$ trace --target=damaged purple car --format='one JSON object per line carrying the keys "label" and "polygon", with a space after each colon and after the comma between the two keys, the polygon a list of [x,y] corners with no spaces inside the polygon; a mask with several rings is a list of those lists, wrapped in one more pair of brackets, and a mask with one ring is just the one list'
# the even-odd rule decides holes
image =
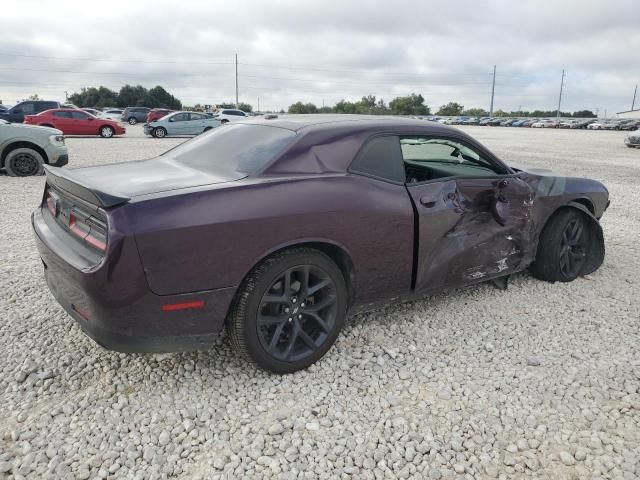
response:
{"label": "damaged purple car", "polygon": [[126,352],[160,352],[206,348],[226,329],[236,350],[263,368],[283,374],[305,368],[322,357],[334,342],[348,314],[393,301],[404,300],[489,280],[497,281],[527,268],[540,280],[566,282],[595,271],[604,259],[604,240],[599,220],[609,203],[607,188],[595,180],[551,176],[548,172],[512,168],[462,131],[435,123],[387,117],[302,115],[256,119],[219,128],[192,139],[154,159],[73,170],[48,167],[43,201],[31,218],[47,281],[54,296],[86,333],[106,348]]}

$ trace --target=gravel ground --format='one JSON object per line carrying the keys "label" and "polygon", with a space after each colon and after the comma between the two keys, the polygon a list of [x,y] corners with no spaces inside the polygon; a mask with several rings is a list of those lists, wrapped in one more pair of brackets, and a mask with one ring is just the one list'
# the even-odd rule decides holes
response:
{"label": "gravel ground", "polygon": [[[0,477],[16,478],[288,478],[631,479],[640,478],[640,338],[639,333],[640,239],[640,151],[623,146],[623,133],[468,127],[468,131],[509,162],[552,168],[560,173],[604,180],[612,195],[612,205],[603,220],[608,251],[603,267],[596,273],[569,284],[549,284],[535,280],[526,273],[514,276],[506,293],[486,284],[352,317],[329,355],[306,371],[279,377],[254,369],[236,357],[225,340],[211,351],[168,355],[126,355],[105,351],[86,337],[47,292],[28,217],[41,198],[44,178],[15,179],[0,175],[0,352]],[[69,138],[71,167],[150,157],[183,140],[142,138],[139,127],[128,127],[127,137],[113,139]]]}

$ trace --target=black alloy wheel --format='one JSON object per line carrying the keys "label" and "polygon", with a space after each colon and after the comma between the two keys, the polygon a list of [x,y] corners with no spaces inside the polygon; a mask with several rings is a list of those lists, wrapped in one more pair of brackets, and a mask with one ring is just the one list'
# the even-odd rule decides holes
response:
{"label": "black alloy wheel", "polygon": [[333,345],[344,323],[347,307],[348,292],[342,271],[330,257],[320,251],[304,247],[299,247],[277,253],[267,258],[257,265],[243,282],[237,293],[227,319],[231,343],[237,351],[262,368],[275,373],[291,373],[305,368],[319,360]]}
{"label": "black alloy wheel", "polygon": [[335,291],[335,285],[327,273],[317,267],[309,265],[301,265],[287,270],[274,281],[263,296],[257,318],[260,341],[263,347],[274,359],[291,362],[299,361],[309,356],[323,344],[335,326],[337,313],[337,297]]}
{"label": "black alloy wheel", "polygon": [[559,260],[560,264],[560,270],[565,277],[570,278],[574,278],[580,275],[585,265],[588,245],[586,244],[585,225],[583,218],[578,215],[567,223],[561,240]]}

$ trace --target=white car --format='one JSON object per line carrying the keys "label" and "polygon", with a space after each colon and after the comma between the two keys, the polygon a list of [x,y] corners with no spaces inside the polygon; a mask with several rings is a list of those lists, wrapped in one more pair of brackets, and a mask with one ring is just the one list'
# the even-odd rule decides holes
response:
{"label": "white car", "polygon": [[222,124],[226,123],[233,122],[250,118],[249,114],[241,110],[235,109],[221,109],[213,114],[212,117],[221,121]]}
{"label": "white car", "polygon": [[531,127],[534,128],[556,128],[558,127],[558,123],[556,121],[548,119],[544,119],[539,121],[532,124]]}
{"label": "white car", "polygon": [[604,122],[599,121],[591,123],[587,127],[587,129],[592,129],[599,130],[604,128]]}
{"label": "white car", "polygon": [[100,114],[100,118],[110,119],[111,120],[118,121],[118,122],[122,121],[123,110],[121,109],[109,109],[104,111]]}

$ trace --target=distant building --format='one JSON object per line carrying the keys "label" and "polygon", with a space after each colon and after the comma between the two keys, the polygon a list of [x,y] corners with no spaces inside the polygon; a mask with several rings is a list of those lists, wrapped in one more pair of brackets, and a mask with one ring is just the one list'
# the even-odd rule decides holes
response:
{"label": "distant building", "polygon": [[640,119],[640,109],[636,109],[634,110],[625,111],[621,112],[617,112],[617,116],[624,118],[633,119]]}

